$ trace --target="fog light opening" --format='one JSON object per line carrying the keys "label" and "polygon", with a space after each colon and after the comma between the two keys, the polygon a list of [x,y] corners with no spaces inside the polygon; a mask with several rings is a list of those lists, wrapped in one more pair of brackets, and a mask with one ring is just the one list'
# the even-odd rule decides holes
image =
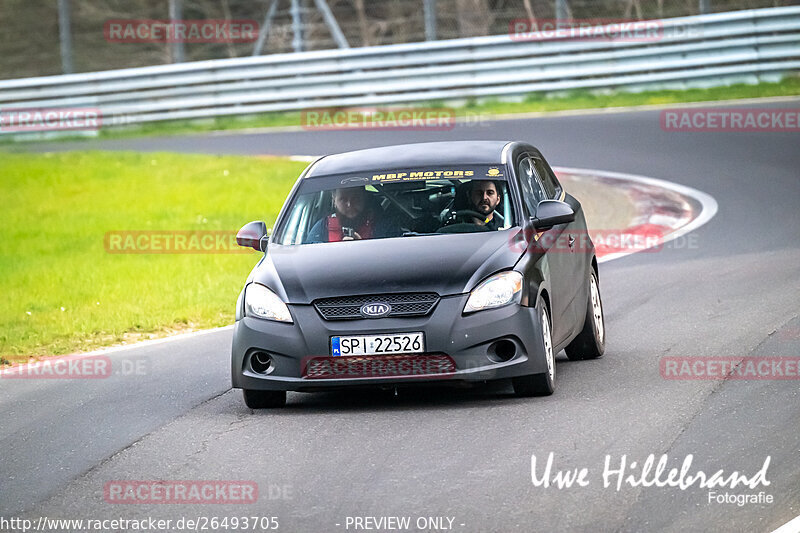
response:
{"label": "fog light opening", "polygon": [[271,366],[271,357],[267,353],[263,352],[256,352],[251,355],[250,362],[251,369],[256,373],[261,374],[266,374],[269,370]]}
{"label": "fog light opening", "polygon": [[488,352],[490,359],[497,362],[504,362],[513,358],[516,354],[517,349],[515,343],[510,340],[505,339],[503,340],[497,341],[490,345]]}

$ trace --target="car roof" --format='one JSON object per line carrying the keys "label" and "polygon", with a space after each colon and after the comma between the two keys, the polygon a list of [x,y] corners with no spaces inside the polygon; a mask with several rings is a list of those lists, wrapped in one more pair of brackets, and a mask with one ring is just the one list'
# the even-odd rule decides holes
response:
{"label": "car roof", "polygon": [[502,150],[510,143],[507,141],[448,141],[384,146],[324,156],[315,162],[304,177],[308,178],[328,175],[371,170],[426,167],[431,165],[502,164]]}

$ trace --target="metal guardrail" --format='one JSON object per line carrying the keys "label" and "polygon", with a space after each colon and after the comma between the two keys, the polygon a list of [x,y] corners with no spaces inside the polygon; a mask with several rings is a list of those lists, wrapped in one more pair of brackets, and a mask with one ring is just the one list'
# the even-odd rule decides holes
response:
{"label": "metal guardrail", "polygon": [[508,35],[197,62],[78,74],[0,81],[0,113],[13,110],[51,108],[96,108],[100,110],[104,126],[179,119],[190,119],[336,106],[361,106],[519,95],[548,91],[613,88],[636,90],[647,88],[683,88],[772,79],[800,68],[800,6],[794,6],[658,20],[659,38],[632,40],[567,39],[556,37],[530,40]]}

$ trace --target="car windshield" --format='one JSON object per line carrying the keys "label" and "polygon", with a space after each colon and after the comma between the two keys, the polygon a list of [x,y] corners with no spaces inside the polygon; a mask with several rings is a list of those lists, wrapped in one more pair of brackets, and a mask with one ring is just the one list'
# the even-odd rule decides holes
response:
{"label": "car windshield", "polygon": [[274,242],[285,245],[294,245],[364,239],[372,239],[495,231],[507,229],[515,225],[515,217],[503,166],[482,166],[410,169],[308,178],[302,182],[275,233]]}

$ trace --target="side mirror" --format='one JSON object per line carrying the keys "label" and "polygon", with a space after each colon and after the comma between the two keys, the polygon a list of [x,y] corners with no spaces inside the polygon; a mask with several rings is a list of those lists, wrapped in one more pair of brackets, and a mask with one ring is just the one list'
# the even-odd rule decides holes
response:
{"label": "side mirror", "polygon": [[575,220],[575,214],[571,206],[567,203],[556,200],[543,200],[537,205],[536,216],[532,221],[535,228],[540,229],[547,229],[559,224],[568,223]]}
{"label": "side mirror", "polygon": [[237,234],[236,238],[237,244],[243,247],[249,247],[262,252],[267,249],[268,235],[266,224],[262,221],[253,221],[242,227]]}

